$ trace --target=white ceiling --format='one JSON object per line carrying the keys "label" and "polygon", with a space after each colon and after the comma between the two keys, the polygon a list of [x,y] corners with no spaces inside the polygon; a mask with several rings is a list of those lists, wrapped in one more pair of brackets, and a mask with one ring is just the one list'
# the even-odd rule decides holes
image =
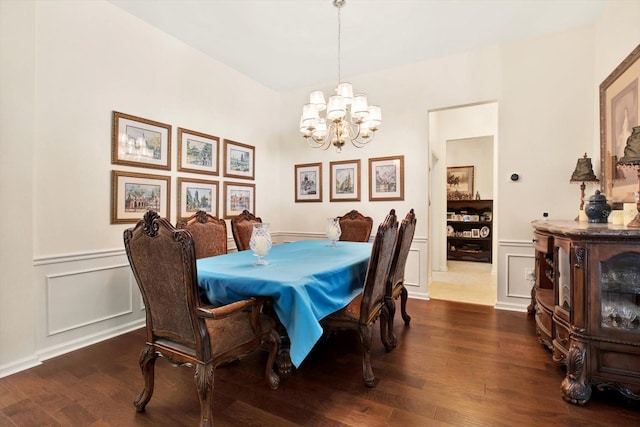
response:
{"label": "white ceiling", "polygon": [[[338,80],[338,9],[332,5],[332,0],[109,0],[115,5],[274,90],[283,91]],[[341,75],[349,76],[465,51],[480,47],[544,34],[595,22],[606,0],[348,0],[341,10],[342,35]]]}

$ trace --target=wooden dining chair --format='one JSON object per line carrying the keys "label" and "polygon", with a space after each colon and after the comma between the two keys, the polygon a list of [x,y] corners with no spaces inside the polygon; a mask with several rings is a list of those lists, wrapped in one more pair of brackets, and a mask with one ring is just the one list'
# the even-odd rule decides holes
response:
{"label": "wooden dining chair", "polygon": [[372,369],[370,357],[373,325],[379,316],[381,322],[387,322],[387,315],[385,301],[385,293],[388,274],[393,252],[398,226],[395,210],[392,209],[378,229],[373,244],[370,258],[365,278],[363,291],[344,308],[333,313],[321,320],[321,324],[325,330],[344,329],[358,330],[362,346],[362,364],[364,381],[367,386],[373,387],[375,379]]}
{"label": "wooden dining chair", "polygon": [[386,325],[381,322],[381,337],[386,350],[389,351],[396,347],[397,343],[397,339],[393,331],[394,325],[395,307],[395,301],[399,296],[401,299],[401,315],[406,326],[410,324],[411,318],[406,311],[406,306],[408,297],[408,293],[404,285],[404,275],[406,263],[414,235],[416,224],[416,216],[412,208],[402,221],[399,227],[394,248],[393,255],[388,276],[386,295],[386,301],[388,312],[388,321]]}
{"label": "wooden dining chair", "polygon": [[274,389],[278,387],[279,377],[272,369],[278,349],[278,338],[273,329],[274,321],[260,312],[264,300],[253,298],[218,307],[202,305],[199,294],[195,253],[193,239],[189,231],[176,229],[166,219],[149,210],[135,226],[124,231],[124,245],[134,275],[142,295],[146,316],[146,344],[140,354],[139,362],[144,380],[144,388],[134,401],[137,412],[143,412],[154,391],[154,369],[157,356],[164,356],[173,364],[195,366],[195,381],[201,409],[201,426],[212,426],[214,370],[217,366],[239,358],[266,345],[269,353],[265,374],[269,385]]}
{"label": "wooden dining chair", "polygon": [[250,240],[253,229],[253,224],[257,222],[261,223],[263,219],[255,216],[247,210],[243,210],[242,213],[231,219],[231,227],[234,240],[238,251],[242,251],[250,249]]}
{"label": "wooden dining chair", "polygon": [[195,214],[185,220],[180,221],[176,224],[178,229],[188,229],[194,240],[196,259],[219,255],[227,253],[227,227],[226,222],[222,219],[217,218],[199,209]]}
{"label": "wooden dining chair", "polygon": [[370,237],[373,226],[373,219],[360,213],[356,210],[351,210],[351,211],[342,216],[338,217],[341,231],[339,241],[369,242]]}

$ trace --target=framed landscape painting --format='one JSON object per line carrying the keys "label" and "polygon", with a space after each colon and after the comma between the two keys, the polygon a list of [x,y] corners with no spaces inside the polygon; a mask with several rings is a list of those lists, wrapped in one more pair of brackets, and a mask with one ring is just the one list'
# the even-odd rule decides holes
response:
{"label": "framed landscape painting", "polygon": [[330,194],[330,201],[360,201],[360,159],[352,160],[330,162],[330,181],[331,185]]}
{"label": "framed landscape painting", "polygon": [[218,206],[219,184],[217,181],[203,180],[179,177],[177,180],[177,191],[178,221],[186,219],[200,210],[204,211],[215,217],[218,217]]}
{"label": "framed landscape painting", "polygon": [[404,200],[404,155],[387,157],[375,158],[369,159],[369,201],[381,201]]}
{"label": "framed landscape painting", "polygon": [[237,142],[224,139],[224,176],[228,177],[246,179],[254,179],[255,151],[255,147]]}
{"label": "framed landscape painting", "polygon": [[449,200],[464,199],[472,199],[474,192],[474,166],[458,166],[454,167],[447,167],[447,197]]}
{"label": "framed landscape painting", "polygon": [[640,105],[639,94],[640,64],[640,46],[639,44],[601,84],[599,89],[600,101],[600,127],[601,187],[602,191],[610,202],[635,202],[633,193],[638,190],[638,181],[636,168],[618,168],[615,163],[623,157],[627,139],[632,131],[633,127],[640,125]]}
{"label": "framed landscape painting", "polygon": [[111,223],[137,223],[147,211],[152,210],[157,212],[161,217],[169,218],[170,214],[169,202],[170,198],[170,177],[166,176],[136,173],[117,171],[113,170],[112,174],[111,211]]}
{"label": "framed landscape painting", "polygon": [[112,115],[112,164],[171,170],[171,125],[166,124],[114,111]]}
{"label": "framed landscape painting", "polygon": [[255,214],[255,184],[240,183],[232,182],[224,182],[224,218],[229,219],[239,215],[245,209]]}
{"label": "framed landscape painting", "polygon": [[306,164],[295,165],[295,202],[322,202],[322,163],[310,163]]}
{"label": "framed landscape painting", "polygon": [[218,175],[219,141],[218,137],[202,133],[181,128],[178,128],[178,171],[214,175]]}

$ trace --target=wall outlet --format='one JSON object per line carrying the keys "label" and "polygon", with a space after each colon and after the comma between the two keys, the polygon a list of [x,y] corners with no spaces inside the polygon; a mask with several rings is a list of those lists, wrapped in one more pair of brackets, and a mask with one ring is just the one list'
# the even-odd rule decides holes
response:
{"label": "wall outlet", "polygon": [[533,282],[534,280],[535,282],[535,277],[534,270],[530,268],[526,268],[525,271],[525,280]]}

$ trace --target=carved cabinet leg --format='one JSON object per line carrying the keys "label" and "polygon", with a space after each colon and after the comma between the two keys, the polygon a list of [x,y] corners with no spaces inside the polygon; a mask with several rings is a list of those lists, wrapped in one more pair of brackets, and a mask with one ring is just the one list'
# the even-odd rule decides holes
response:
{"label": "carved cabinet leg", "polygon": [[147,344],[142,350],[139,358],[139,362],[144,380],[144,388],[133,401],[137,412],[143,412],[147,403],[149,402],[153,394],[154,388],[154,374],[155,362],[159,354],[155,350],[154,346]]}
{"label": "carved cabinet leg", "polygon": [[562,396],[565,400],[574,404],[578,404],[582,405],[590,399],[591,395],[591,385],[586,380],[587,366],[585,366],[587,362],[587,350],[583,342],[574,342],[570,348],[567,359],[567,374],[561,385]]}
{"label": "carved cabinet leg", "polygon": [[212,418],[213,390],[214,372],[213,363],[199,364],[196,365],[195,374],[195,378],[201,409],[201,416],[200,427],[210,427],[213,425]]}

